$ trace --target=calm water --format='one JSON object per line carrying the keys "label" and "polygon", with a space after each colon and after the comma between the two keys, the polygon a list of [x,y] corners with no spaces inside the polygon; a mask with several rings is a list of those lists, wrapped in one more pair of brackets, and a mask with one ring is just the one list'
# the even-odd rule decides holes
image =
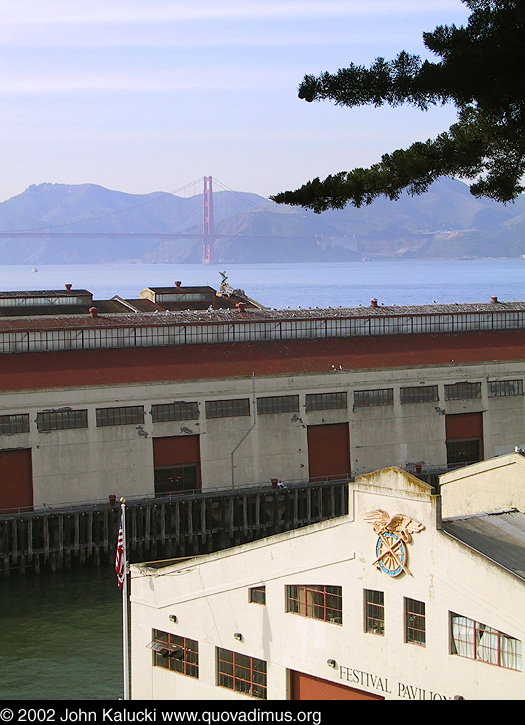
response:
{"label": "calm water", "polygon": [[[346,263],[309,265],[276,264],[252,265],[72,265],[40,266],[35,273],[27,266],[0,266],[0,290],[61,289],[67,283],[90,290],[96,299],[111,298],[114,294],[135,299],[143,287],[172,285],[178,279],[185,285],[210,285],[218,289],[221,279],[219,271],[226,271],[231,287],[244,289],[249,296],[269,307],[311,307],[368,305],[372,297],[385,304],[422,304],[436,302],[488,302],[493,294],[506,301],[525,299],[525,260],[475,260],[467,261]],[[112,567],[101,568],[0,580],[0,700],[114,700],[122,697],[121,597]]]}
{"label": "calm water", "polygon": [[14,576],[0,582],[0,700],[116,700],[122,697],[122,601],[112,566],[49,574]]}
{"label": "calm water", "polygon": [[66,283],[91,291],[96,299],[108,299],[115,295],[135,299],[145,286],[168,286],[179,280],[185,285],[209,285],[218,289],[221,282],[220,272],[226,272],[230,286],[244,290],[248,296],[269,307],[315,307],[368,305],[373,296],[386,305],[423,304],[435,302],[488,302],[493,294],[506,301],[525,299],[525,260],[484,259],[479,260],[329,263],[319,264],[202,265],[140,264],[38,266],[38,272],[31,272],[30,266],[0,266],[0,290],[62,289]]}

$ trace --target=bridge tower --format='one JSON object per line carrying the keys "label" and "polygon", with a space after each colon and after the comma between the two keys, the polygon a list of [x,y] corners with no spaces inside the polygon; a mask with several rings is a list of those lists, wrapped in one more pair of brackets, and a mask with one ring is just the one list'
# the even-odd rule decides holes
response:
{"label": "bridge tower", "polygon": [[214,227],[213,204],[213,199],[212,176],[204,177],[203,204],[203,224],[202,247],[202,264],[210,263],[212,256],[214,241]]}

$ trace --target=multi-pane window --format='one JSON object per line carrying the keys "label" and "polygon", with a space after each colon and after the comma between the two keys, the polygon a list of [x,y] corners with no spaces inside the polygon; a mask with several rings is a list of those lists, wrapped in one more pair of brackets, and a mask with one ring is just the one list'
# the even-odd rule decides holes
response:
{"label": "multi-pane window", "polygon": [[448,384],[444,386],[445,400],[459,400],[481,398],[481,383],[458,382],[460,383]]}
{"label": "multi-pane window", "polygon": [[299,410],[299,395],[291,395],[289,396],[275,396],[259,398],[257,400],[257,411],[258,415],[267,414],[298,412]]}
{"label": "multi-pane window", "polygon": [[383,591],[369,590],[365,590],[365,631],[381,635],[384,635],[385,625],[385,618],[384,595]]}
{"label": "multi-pane window", "polygon": [[217,684],[221,686],[248,696],[260,699],[267,699],[267,665],[265,661],[221,648],[217,648]]}
{"label": "multi-pane window", "polygon": [[250,416],[250,402],[248,398],[244,399],[237,399],[210,401],[206,401],[206,418],[218,418],[242,416]]}
{"label": "multi-pane window", "polygon": [[342,586],[313,585],[286,585],[286,611],[319,620],[338,624],[342,624]]}
{"label": "multi-pane window", "polygon": [[451,650],[453,654],[485,662],[494,665],[520,671],[522,670],[522,642],[472,619],[450,612],[451,628]]}
{"label": "multi-pane window", "polygon": [[0,434],[11,434],[29,432],[29,414],[12,414],[10,415],[4,415],[0,416]]}
{"label": "multi-pane window", "polygon": [[405,598],[405,642],[425,646],[426,642],[426,626],[425,603],[415,600],[409,598]]}
{"label": "multi-pane window", "polygon": [[249,602],[264,605],[266,604],[266,589],[264,585],[253,587],[249,588]]}
{"label": "multi-pane window", "polygon": [[184,637],[168,633],[158,630],[154,630],[153,635],[153,640],[148,647],[153,650],[153,662],[154,666],[160,667],[192,677],[198,678],[199,674],[199,665],[198,642]]}
{"label": "multi-pane window", "polygon": [[71,429],[79,429],[88,427],[87,410],[59,410],[55,411],[46,411],[37,413],[37,429],[42,432],[49,431]]}
{"label": "multi-pane window", "polygon": [[403,387],[400,390],[400,399],[402,404],[408,404],[428,402],[434,402],[439,400],[438,391],[438,385],[433,385],[431,386],[425,386]]}
{"label": "multi-pane window", "polygon": [[354,392],[354,403],[355,407],[390,406],[388,405],[393,405],[393,388],[387,389],[363,390]]}
{"label": "multi-pane window", "polygon": [[488,397],[501,397],[523,395],[523,380],[519,379],[515,380],[508,380],[488,382]]}
{"label": "multi-pane window", "polygon": [[97,427],[113,426],[120,425],[140,424],[144,423],[144,406],[126,406],[122,407],[101,408],[96,410],[96,423]]}
{"label": "multi-pane window", "polygon": [[346,409],[347,407],[347,392],[333,392],[331,393],[307,394],[306,397],[306,413],[319,410]]}
{"label": "multi-pane window", "polygon": [[152,405],[151,413],[153,423],[161,422],[174,421],[197,420],[199,417],[199,408],[197,402],[178,401],[167,404],[160,404]]}
{"label": "multi-pane window", "polygon": [[447,464],[449,468],[453,468],[472,464],[481,460],[482,456],[481,452],[482,448],[482,442],[480,438],[464,438],[466,439],[446,440],[447,458]]}

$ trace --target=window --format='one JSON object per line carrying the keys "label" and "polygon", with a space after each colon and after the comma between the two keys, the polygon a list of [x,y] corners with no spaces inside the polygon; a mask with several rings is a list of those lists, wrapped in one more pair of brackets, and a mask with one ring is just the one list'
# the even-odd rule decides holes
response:
{"label": "window", "polygon": [[405,641],[408,643],[413,643],[424,647],[426,643],[426,632],[425,603],[413,599],[405,598]]}
{"label": "window", "polygon": [[201,489],[201,484],[199,472],[199,466],[196,464],[181,464],[162,467],[155,467],[154,472],[154,480],[155,496],[160,497],[191,491],[193,492]]}
{"label": "window", "polygon": [[523,380],[506,380],[502,381],[496,381],[488,382],[488,393],[489,397],[501,397],[523,395]]}
{"label": "window", "polygon": [[446,440],[447,458],[447,467],[452,468],[469,465],[482,460],[481,449],[481,439],[477,438],[470,439]]}
{"label": "window", "polygon": [[189,402],[181,401],[167,404],[152,405],[151,413],[152,415],[152,422],[182,421],[187,420],[197,420],[199,417],[199,412],[198,403],[194,402]]}
{"label": "window", "polygon": [[206,401],[206,418],[218,418],[242,416],[250,416],[250,403],[249,399],[233,399],[229,400]]}
{"label": "window", "polygon": [[266,596],[265,585],[260,585],[262,586],[253,587],[249,589],[249,602],[264,605],[266,604]]}
{"label": "window", "polygon": [[340,409],[347,409],[347,396],[346,392],[334,392],[332,393],[310,394],[306,395],[306,413],[319,410]]}
{"label": "window", "polygon": [[431,386],[423,386],[405,387],[400,389],[400,399],[402,404],[408,404],[428,402],[435,402],[439,400],[438,391],[438,386],[435,385]]}
{"label": "window", "polygon": [[0,434],[11,434],[29,432],[29,414],[14,414],[10,415],[0,415]]}
{"label": "window", "polygon": [[144,423],[144,406],[127,406],[123,407],[102,408],[96,410],[96,423],[97,427],[101,427],[119,425],[140,424]]}
{"label": "window", "polygon": [[299,411],[299,395],[292,395],[290,396],[276,396],[260,398],[257,399],[257,412],[259,415],[280,413],[297,412]]}
{"label": "window", "polygon": [[267,662],[221,648],[217,648],[217,685],[259,699],[267,699]]}
{"label": "window", "polygon": [[481,397],[481,383],[459,382],[461,383],[450,384],[444,386],[445,400],[454,400],[473,399]]}
{"label": "window", "polygon": [[342,587],[338,586],[312,585],[286,585],[286,611],[319,620],[338,624],[342,624]]}
{"label": "window", "polygon": [[388,406],[393,404],[393,389],[378,389],[376,390],[369,390],[355,391],[354,396],[354,403],[355,407]]}
{"label": "window", "polygon": [[153,640],[148,646],[153,652],[153,662],[154,666],[160,667],[192,677],[198,678],[199,674],[198,649],[198,642],[187,638],[156,630],[153,631]]}
{"label": "window", "polygon": [[522,645],[521,641],[500,632],[481,623],[454,613],[450,613],[451,627],[452,654],[485,662],[494,665],[520,671],[522,670]]}
{"label": "window", "polygon": [[58,430],[88,428],[87,415],[87,410],[60,410],[58,411],[50,411],[37,413],[37,429],[42,432]]}
{"label": "window", "polygon": [[365,630],[366,632],[384,635],[385,624],[384,603],[384,593],[380,591],[370,590],[365,590]]}

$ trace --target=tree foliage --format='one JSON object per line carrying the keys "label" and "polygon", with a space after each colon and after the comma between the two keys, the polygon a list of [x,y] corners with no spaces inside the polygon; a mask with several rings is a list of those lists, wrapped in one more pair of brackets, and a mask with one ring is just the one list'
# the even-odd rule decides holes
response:
{"label": "tree foliage", "polygon": [[358,168],[329,176],[323,181],[316,178],[295,191],[285,191],[270,198],[277,202],[311,208],[318,213],[330,208],[343,208],[348,202],[357,207],[370,203],[380,195],[395,201],[405,189],[411,195],[424,193],[433,181],[446,175],[471,180],[471,194],[505,203],[512,201],[524,190],[522,183],[525,172],[525,75],[523,71],[523,42],[525,38],[525,0],[462,0],[472,10],[466,26],[438,26],[434,31],[423,34],[424,45],[441,61],[431,62],[403,51],[391,62],[379,57],[369,68],[352,64],[334,74],[326,72],[317,77],[307,74],[299,87],[299,97],[309,102],[330,99],[337,105],[351,107],[366,105],[378,106],[409,104],[424,111],[433,105],[453,103],[457,110],[457,122],[435,138],[383,155],[379,162],[366,169]]}

